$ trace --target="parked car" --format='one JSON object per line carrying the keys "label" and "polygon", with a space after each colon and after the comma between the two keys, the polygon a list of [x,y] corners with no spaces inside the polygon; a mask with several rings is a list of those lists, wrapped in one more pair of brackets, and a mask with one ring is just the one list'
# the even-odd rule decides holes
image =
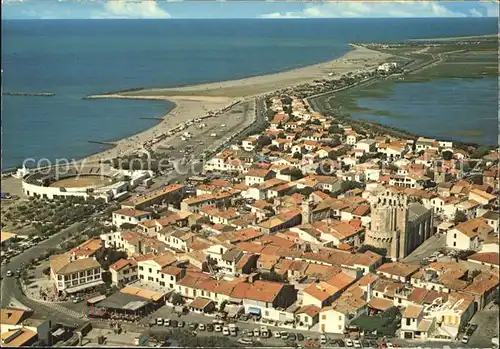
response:
{"label": "parked car", "polygon": [[390,342],[386,342],[386,347],[389,349],[390,349],[394,348],[393,344]]}
{"label": "parked car", "polygon": [[263,338],[269,338],[270,336],[270,332],[267,327],[268,326],[261,326],[260,331],[260,336]]}
{"label": "parked car", "polygon": [[185,326],[185,322],[183,321],[179,321],[178,323],[178,327],[181,328],[183,328]]}
{"label": "parked car", "polygon": [[354,344],[353,343],[351,339],[350,338],[346,338],[348,339],[345,339],[345,343],[347,347],[353,347]]}
{"label": "parked car", "polygon": [[240,340],[239,338],[237,342],[241,344],[250,346],[254,343],[253,342],[251,339],[245,338],[241,338]]}
{"label": "parked car", "polygon": [[164,326],[167,327],[171,326],[171,320],[169,319],[165,319],[164,322]]}
{"label": "parked car", "polygon": [[258,337],[260,336],[260,332],[259,328],[255,328],[254,330],[253,328],[253,336]]}
{"label": "parked car", "polygon": [[461,340],[461,341],[463,344],[467,344],[469,341],[469,337],[468,335],[464,335]]}
{"label": "parked car", "polygon": [[346,346],[345,342],[341,339],[337,340],[337,345],[340,347],[344,347]]}
{"label": "parked car", "polygon": [[327,338],[325,334],[321,334],[320,339],[320,343],[322,344],[326,344],[328,339]]}
{"label": "parked car", "polygon": [[198,330],[203,331],[207,330],[206,329],[206,328],[205,324],[201,323],[200,325],[199,323]]}
{"label": "parked car", "polygon": [[215,332],[222,332],[222,326],[220,324],[216,324],[214,328]]}
{"label": "parked car", "polygon": [[171,326],[175,328],[178,327],[178,321],[176,320],[172,320],[171,322]]}
{"label": "parked car", "polygon": [[7,270],[6,275],[8,277],[12,277],[13,273],[11,272],[13,271]]}
{"label": "parked car", "polygon": [[370,348],[370,344],[368,340],[361,340],[361,343],[362,347],[368,348],[369,346]]}
{"label": "parked car", "polygon": [[285,331],[281,331],[280,334],[280,338],[284,340],[288,339],[288,333]]}
{"label": "parked car", "polygon": [[163,318],[159,317],[156,319],[156,325],[161,326],[163,326],[164,322]]}
{"label": "parked car", "polygon": [[369,343],[370,343],[370,347],[374,348],[378,348],[378,344],[376,340],[370,340]]}
{"label": "parked car", "polygon": [[297,339],[296,335],[294,333],[290,333],[288,336],[288,339],[292,341],[296,341]]}
{"label": "parked car", "polygon": [[248,316],[247,314],[243,314],[240,316],[240,320],[243,321],[247,321],[249,317]]}
{"label": "parked car", "polygon": [[228,327],[224,326],[222,330],[223,335],[228,336],[230,335],[230,332]]}
{"label": "parked car", "polygon": [[361,344],[359,340],[355,339],[353,341],[354,347],[359,348],[361,348]]}
{"label": "parked car", "polygon": [[213,332],[214,330],[214,325],[210,324],[207,324],[206,326],[206,330],[209,332]]}
{"label": "parked car", "polygon": [[299,341],[303,341],[304,340],[304,336],[300,333],[297,333],[297,340]]}
{"label": "parked car", "polygon": [[198,326],[198,324],[193,322],[194,323],[190,323],[189,326],[189,328],[192,330],[196,330],[196,329]]}
{"label": "parked car", "polygon": [[280,334],[277,330],[275,333],[274,331],[274,337],[276,338],[280,338]]}

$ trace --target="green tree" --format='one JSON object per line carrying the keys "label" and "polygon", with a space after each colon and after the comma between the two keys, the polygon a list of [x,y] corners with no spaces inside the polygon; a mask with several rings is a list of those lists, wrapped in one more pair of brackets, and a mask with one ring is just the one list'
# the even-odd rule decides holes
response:
{"label": "green tree", "polygon": [[444,160],[451,160],[453,156],[453,152],[451,151],[446,150],[442,152],[442,156]]}
{"label": "green tree", "polygon": [[185,300],[184,299],[180,294],[176,292],[177,293],[173,293],[170,300],[175,305],[183,305],[185,304]]}
{"label": "green tree", "polygon": [[263,135],[262,135],[258,138],[257,143],[257,145],[261,147],[261,148],[265,146],[270,145],[272,142],[269,136]]}
{"label": "green tree", "polygon": [[357,251],[359,253],[363,253],[366,251],[371,251],[378,254],[382,256],[386,256],[387,254],[387,249],[383,248],[378,248],[374,246],[368,244],[364,244],[360,246]]}
{"label": "green tree", "polygon": [[457,210],[454,217],[454,223],[456,224],[467,221],[467,217],[465,213],[463,211],[459,210]]}

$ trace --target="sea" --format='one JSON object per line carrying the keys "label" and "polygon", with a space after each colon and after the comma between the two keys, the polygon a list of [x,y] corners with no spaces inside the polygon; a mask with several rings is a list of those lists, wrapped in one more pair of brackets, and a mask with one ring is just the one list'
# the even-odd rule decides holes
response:
{"label": "sea", "polygon": [[[348,42],[394,42],[412,39],[493,34],[498,32],[497,18],[451,18],[445,19],[281,19],[161,20],[2,20],[2,92],[52,92],[57,95],[50,97],[2,96],[2,170],[19,166],[27,159],[33,161],[80,158],[105,149],[103,145],[89,141],[107,142],[127,137],[153,126],[156,121],[150,118],[162,116],[174,107],[171,103],[154,101],[110,100],[83,100],[86,95],[134,88],[169,87],[228,80],[282,71],[325,61],[340,57],[349,50]],[[402,106],[412,96],[425,92],[426,103],[413,103],[411,115],[419,118],[417,124],[438,114],[446,117],[448,138],[467,140],[460,130],[464,125],[461,120],[480,125],[483,117],[496,117],[497,84],[456,80],[452,82],[445,82],[429,91],[428,85],[401,84],[393,94]],[[445,135],[431,127],[418,127],[424,135]],[[454,101],[466,100],[467,113],[459,113]],[[439,94],[450,96],[447,86],[453,86],[452,100],[443,104]],[[490,141],[476,136],[476,143],[486,143]],[[398,126],[415,131],[412,124]],[[479,83],[482,93],[471,94],[477,87]],[[378,103],[372,100],[360,103]]]}

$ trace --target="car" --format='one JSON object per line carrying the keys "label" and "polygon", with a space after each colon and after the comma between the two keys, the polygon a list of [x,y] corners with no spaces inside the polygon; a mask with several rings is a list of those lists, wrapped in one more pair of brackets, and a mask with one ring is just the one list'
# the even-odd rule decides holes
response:
{"label": "car", "polygon": [[345,342],[341,339],[339,339],[338,338],[337,343],[339,347],[344,347],[346,346]]}
{"label": "car", "polygon": [[12,271],[8,270],[7,269],[6,276],[8,277],[12,277],[13,275]]}
{"label": "car", "polygon": [[350,338],[346,338],[348,339],[345,339],[345,343],[347,347],[353,347],[354,344],[353,343],[351,339]]}
{"label": "car", "polygon": [[225,326],[224,326],[222,330],[223,335],[225,336],[229,336],[230,334],[229,328]]}
{"label": "car", "polygon": [[320,339],[320,343],[322,344],[326,344],[328,339],[327,339],[326,335],[322,334],[321,333]]}
{"label": "car", "polygon": [[159,317],[156,319],[156,325],[161,326],[163,326],[164,322],[163,318]]}
{"label": "car", "polygon": [[303,341],[305,339],[303,335],[301,333],[297,333],[297,340],[299,341]]}
{"label": "car", "polygon": [[260,335],[260,330],[259,328],[255,328],[254,330],[253,328],[253,334],[255,337],[259,337]]}
{"label": "car", "polygon": [[245,338],[240,338],[242,339],[238,339],[237,342],[241,344],[250,346],[254,343],[253,342],[251,339]]}
{"label": "car", "polygon": [[171,326],[175,328],[178,327],[178,321],[176,320],[172,320],[171,322]]}
{"label": "car", "polygon": [[288,337],[288,339],[292,341],[296,341],[297,339],[296,335],[294,333],[290,333]]}
{"label": "car", "polygon": [[198,324],[196,323],[190,323],[189,325],[189,329],[193,330],[197,330],[196,329],[198,326]]}
{"label": "car", "polygon": [[275,333],[274,331],[274,337],[276,338],[280,338],[280,334],[277,330]]}
{"label": "car", "polygon": [[378,348],[378,344],[376,340],[369,340],[370,346],[370,347],[374,348]]}
{"label": "car", "polygon": [[393,344],[390,342],[386,342],[386,347],[389,349],[390,349],[394,348]]}
{"label": "car", "polygon": [[254,332],[252,331],[248,331],[246,335],[248,337],[253,337],[254,336]]}
{"label": "car", "polygon": [[361,339],[361,343],[362,347],[368,348],[369,346],[370,348],[370,344],[368,340],[363,339],[362,341]]}
{"label": "car", "polygon": [[207,332],[213,332],[214,330],[214,325],[210,324],[207,324],[206,327]]}
{"label": "car", "polygon": [[280,338],[285,340],[288,339],[288,333],[285,331],[281,331],[280,334]]}
{"label": "car", "polygon": [[178,328],[183,328],[185,326],[185,322],[183,321],[179,321],[178,324]]}
{"label": "car", "polygon": [[355,339],[353,341],[354,347],[359,348],[361,348],[361,344],[359,340]]}
{"label": "car", "polygon": [[206,329],[206,328],[205,324],[201,323],[200,325],[199,323],[198,330],[201,331],[205,331]]}
{"label": "car", "polygon": [[79,297],[75,297],[72,301],[72,303],[76,304],[77,303],[81,302],[83,300]]}
{"label": "car", "polygon": [[260,334],[261,338],[269,338],[270,336],[270,332],[267,327],[268,326],[261,326],[260,329]]}
{"label": "car", "polygon": [[247,321],[248,319],[249,318],[247,314],[244,314],[240,316],[240,320],[243,321]]}
{"label": "car", "polygon": [[171,320],[169,319],[165,319],[164,322],[164,326],[167,327],[171,326]]}
{"label": "car", "polygon": [[222,332],[222,326],[220,324],[216,324],[214,328],[215,332]]}
{"label": "car", "polygon": [[461,340],[461,341],[463,344],[467,344],[469,341],[469,337],[468,335],[464,335]]}
{"label": "car", "polygon": [[476,324],[470,324],[469,326],[469,330],[470,328],[473,332],[474,331],[477,329],[478,325]]}

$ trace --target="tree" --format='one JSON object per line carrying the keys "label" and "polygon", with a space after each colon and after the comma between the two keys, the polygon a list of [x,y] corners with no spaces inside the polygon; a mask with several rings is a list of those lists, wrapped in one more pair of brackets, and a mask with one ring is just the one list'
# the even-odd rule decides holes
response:
{"label": "tree", "polygon": [[387,254],[387,249],[383,248],[378,248],[374,246],[368,244],[364,244],[358,248],[357,252],[359,253],[363,253],[366,251],[371,251],[378,254],[382,256],[386,256]]}
{"label": "tree", "polygon": [[341,129],[337,126],[335,125],[333,125],[328,128],[328,133],[331,134],[338,134],[342,133]]}
{"label": "tree", "polygon": [[275,272],[263,272],[259,275],[262,280],[274,282],[284,282],[286,281],[284,277],[282,275],[278,274]]}
{"label": "tree", "polygon": [[363,188],[363,184],[359,182],[353,181],[343,181],[341,185],[341,192],[344,193],[350,190],[358,188]]}
{"label": "tree", "polygon": [[120,229],[125,230],[130,230],[134,229],[137,225],[135,224],[127,223],[123,223],[122,225],[121,223]]}
{"label": "tree", "polygon": [[175,305],[181,305],[185,304],[185,300],[184,299],[180,294],[176,292],[177,293],[173,293],[170,300]]}
{"label": "tree", "polygon": [[302,178],[304,177],[303,172],[299,169],[294,167],[294,168],[285,169],[280,172],[284,175],[291,176],[293,180],[297,180]]}
{"label": "tree", "polygon": [[297,192],[307,197],[312,194],[313,191],[314,193],[314,189],[311,187],[304,187],[304,188],[297,190]]}
{"label": "tree", "polygon": [[257,143],[257,145],[261,147],[263,147],[271,144],[272,142],[269,136],[263,135],[262,135],[258,138]]}
{"label": "tree", "polygon": [[442,156],[444,160],[451,160],[453,156],[453,152],[451,151],[446,150],[442,152]]}
{"label": "tree", "polygon": [[478,159],[480,159],[486,155],[490,152],[490,148],[488,147],[480,146],[482,147],[478,147],[471,155],[471,158]]}
{"label": "tree", "polygon": [[300,152],[296,152],[293,154],[293,158],[301,160],[303,156]]}
{"label": "tree", "polygon": [[271,145],[267,147],[269,148],[268,149],[272,151],[279,151],[279,147],[276,145]]}
{"label": "tree", "polygon": [[196,233],[200,231],[202,228],[203,227],[199,224],[192,224],[190,228],[190,229],[192,232],[196,232]]}
{"label": "tree", "polygon": [[467,217],[465,213],[463,211],[459,210],[457,210],[454,217],[454,223],[456,224],[467,221]]}

